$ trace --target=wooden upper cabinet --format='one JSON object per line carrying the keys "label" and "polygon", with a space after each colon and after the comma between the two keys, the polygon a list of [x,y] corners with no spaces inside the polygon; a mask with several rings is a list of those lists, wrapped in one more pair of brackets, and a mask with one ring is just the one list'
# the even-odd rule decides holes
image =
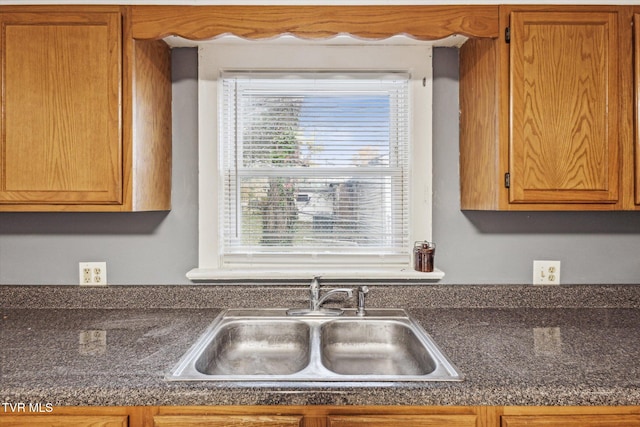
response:
{"label": "wooden upper cabinet", "polygon": [[0,50],[2,113],[0,120],[0,211],[110,211],[165,210],[170,208],[171,136],[171,89],[169,49],[163,41],[134,41],[130,34],[130,25],[126,8],[61,6],[54,8],[42,6],[20,7],[0,7]]}
{"label": "wooden upper cabinet", "polygon": [[578,202],[615,203],[618,199],[619,178],[618,97],[618,34],[616,13],[580,12],[512,12],[510,22],[510,167],[510,184],[509,199],[511,203],[574,203]]}
{"label": "wooden upper cabinet", "polygon": [[614,210],[633,209],[633,105],[631,8],[619,6],[515,6],[500,6],[500,25],[506,33],[498,39],[471,39],[462,46],[460,58],[460,105],[461,113],[460,146],[461,210]]}
{"label": "wooden upper cabinet", "polygon": [[635,111],[635,132],[633,141],[635,157],[634,168],[634,201],[635,205],[640,206],[640,10],[637,10],[634,16],[634,24],[633,28],[634,34],[634,87],[635,97],[634,101],[636,106]]}
{"label": "wooden upper cabinet", "polygon": [[121,33],[119,13],[46,14],[22,13],[0,14],[3,76],[2,155],[3,171],[0,198],[1,202],[74,203],[120,203],[122,199],[122,177],[120,117]]}

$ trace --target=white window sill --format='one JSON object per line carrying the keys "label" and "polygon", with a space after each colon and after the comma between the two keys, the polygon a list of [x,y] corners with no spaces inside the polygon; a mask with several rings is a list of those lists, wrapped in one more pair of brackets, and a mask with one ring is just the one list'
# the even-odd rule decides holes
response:
{"label": "white window sill", "polygon": [[318,276],[324,279],[337,280],[349,280],[356,279],[360,280],[383,281],[387,280],[392,281],[440,281],[446,273],[436,268],[433,272],[420,272],[409,269],[371,268],[361,268],[357,269],[349,268],[334,268],[325,270],[304,268],[293,268],[289,267],[281,269],[274,268],[266,269],[252,269],[248,267],[244,269],[219,269],[197,268],[193,269],[186,274],[187,278],[193,281],[218,281],[231,280],[236,281],[241,280],[256,281],[291,280],[310,280],[313,276]]}

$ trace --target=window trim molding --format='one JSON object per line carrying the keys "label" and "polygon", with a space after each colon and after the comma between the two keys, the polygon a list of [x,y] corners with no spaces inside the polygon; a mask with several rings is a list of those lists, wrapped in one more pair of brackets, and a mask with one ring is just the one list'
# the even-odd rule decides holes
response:
{"label": "window trim molding", "polygon": [[340,269],[334,268],[325,270],[321,268],[278,268],[226,269],[204,268],[194,268],[187,273],[186,277],[192,281],[233,281],[226,284],[246,285],[245,279],[254,282],[300,280],[310,280],[314,277],[319,277],[325,280],[398,281],[402,284],[419,284],[423,282],[438,281],[445,277],[445,273],[437,268],[432,272],[420,272],[409,269],[390,269],[370,268],[364,269],[348,268]]}
{"label": "window trim molding", "polygon": [[[415,272],[411,267],[410,252],[408,263],[380,269],[366,262],[362,268],[329,266],[320,264],[291,266],[285,263],[221,264],[218,243],[222,231],[218,228],[219,198],[211,195],[223,190],[217,171],[221,170],[218,146],[209,141],[218,141],[217,120],[209,120],[207,114],[217,110],[220,69],[282,69],[282,62],[276,53],[284,48],[282,43],[247,42],[241,43],[236,42],[229,45],[210,43],[199,46],[199,76],[198,80],[199,108],[199,258],[198,267],[188,272],[187,277],[191,280],[221,280],[258,279],[264,280],[306,278],[320,274],[326,278],[354,278],[363,279],[363,269],[367,271],[365,279],[386,280],[402,279],[415,280],[440,280],[445,274],[438,269],[432,273]],[[419,63],[415,55],[409,55],[397,44],[385,47],[378,44],[358,44],[349,54],[350,63],[359,65],[353,71],[385,69],[378,61],[370,61],[371,54],[364,53],[363,47],[369,46],[376,49],[387,49],[385,64],[403,64],[394,68],[415,72],[416,68],[421,65],[420,77],[411,79],[412,115],[416,104],[426,106],[419,126],[411,126],[412,140],[410,147],[410,159],[424,159],[420,168],[410,165],[410,192],[413,196],[409,211],[411,220],[409,241],[431,239],[432,205],[432,79],[432,46],[422,43],[418,45],[413,42],[409,44],[412,49],[422,49],[428,60],[427,67]],[[289,55],[296,59],[286,67],[299,69],[346,68],[343,66],[327,66],[324,59],[314,54],[307,56],[301,61],[297,55]],[[288,54],[296,45],[309,53],[309,44],[320,50],[335,49],[322,42],[307,42],[303,44],[298,41],[286,46]],[[339,45],[338,49],[347,49],[354,46]],[[352,265],[358,265],[358,257],[354,256]],[[418,173],[428,179],[415,179]],[[212,54],[210,49],[216,49],[217,55]],[[427,86],[425,91],[416,86]],[[420,182],[420,188],[415,188],[416,182]],[[258,55],[255,49],[259,43]],[[217,58],[225,58],[219,63]]]}

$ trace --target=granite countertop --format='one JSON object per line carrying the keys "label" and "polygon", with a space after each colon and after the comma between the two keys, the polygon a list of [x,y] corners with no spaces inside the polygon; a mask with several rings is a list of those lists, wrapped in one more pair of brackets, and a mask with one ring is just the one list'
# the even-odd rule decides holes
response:
{"label": "granite countertop", "polygon": [[[530,299],[504,306],[504,299],[478,304],[477,292],[505,297],[517,291],[517,287],[482,287],[438,286],[424,291],[413,287],[385,292],[386,298],[393,293],[415,293],[404,307],[421,325],[465,376],[464,382],[317,385],[310,386],[266,384],[166,382],[164,376],[223,308],[214,305],[228,289],[199,289],[210,307],[189,308],[189,298],[174,298],[171,308],[140,302],[126,308],[107,307],[106,296],[113,292],[121,294],[130,301],[131,292],[153,293],[153,288],[80,291],[76,289],[0,287],[3,306],[0,310],[0,397],[5,402],[51,402],[54,406],[83,405],[129,406],[146,405],[467,405],[640,405],[640,286],[583,287],[582,292],[591,294],[591,304],[586,297],[576,303],[577,290],[533,290],[524,286],[520,294],[529,294]],[[56,303],[57,299],[70,301],[70,293],[91,293],[81,307]],[[291,291],[277,288],[263,291],[257,298],[276,303],[267,296]],[[226,301],[225,307],[251,302],[258,308],[266,305],[241,298],[236,302]],[[442,299],[438,308],[426,300],[450,293],[450,300]],[[295,301],[304,299],[304,289],[296,289]],[[168,291],[156,292],[195,292],[194,288]],[[49,301],[38,308],[37,296]],[[605,301],[618,301],[613,307]]]}

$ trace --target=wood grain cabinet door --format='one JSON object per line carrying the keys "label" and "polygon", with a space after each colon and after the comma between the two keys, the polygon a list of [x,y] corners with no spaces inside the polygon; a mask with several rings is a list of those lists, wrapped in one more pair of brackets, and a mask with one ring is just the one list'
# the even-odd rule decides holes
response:
{"label": "wood grain cabinet door", "polygon": [[618,199],[620,161],[619,156],[618,35],[617,12],[512,12],[510,16],[510,137],[509,156],[510,182],[509,199],[511,203],[615,203]]}
{"label": "wood grain cabinet door", "polygon": [[328,418],[328,426],[333,427],[402,427],[406,426],[417,427],[477,427],[477,415],[330,415]]}
{"label": "wood grain cabinet door", "polygon": [[590,415],[540,415],[518,416],[503,416],[501,422],[501,427],[640,427],[640,415],[600,415],[592,414]]}
{"label": "wood grain cabinet door", "polygon": [[2,76],[2,106],[0,152],[1,173],[0,178],[0,203],[81,204],[117,204],[122,202],[121,86],[121,19],[119,13],[98,12],[22,13],[0,13],[1,70]]}
{"label": "wood grain cabinet door", "polygon": [[5,427],[55,427],[59,426],[70,427],[128,427],[128,417],[125,415],[118,416],[96,415],[48,415],[28,415],[24,416],[20,415],[11,416],[13,415],[4,416],[0,418],[0,426]]}
{"label": "wood grain cabinet door", "polygon": [[153,420],[153,427],[256,427],[297,427],[301,426],[303,417],[294,415],[156,415]]}
{"label": "wood grain cabinet door", "polygon": [[634,24],[633,28],[634,34],[634,74],[633,74],[635,94],[635,102],[636,106],[635,113],[635,132],[634,143],[635,159],[634,170],[635,180],[634,184],[635,188],[635,196],[634,201],[636,206],[640,204],[640,107],[639,109],[640,103],[640,13],[634,13]]}

